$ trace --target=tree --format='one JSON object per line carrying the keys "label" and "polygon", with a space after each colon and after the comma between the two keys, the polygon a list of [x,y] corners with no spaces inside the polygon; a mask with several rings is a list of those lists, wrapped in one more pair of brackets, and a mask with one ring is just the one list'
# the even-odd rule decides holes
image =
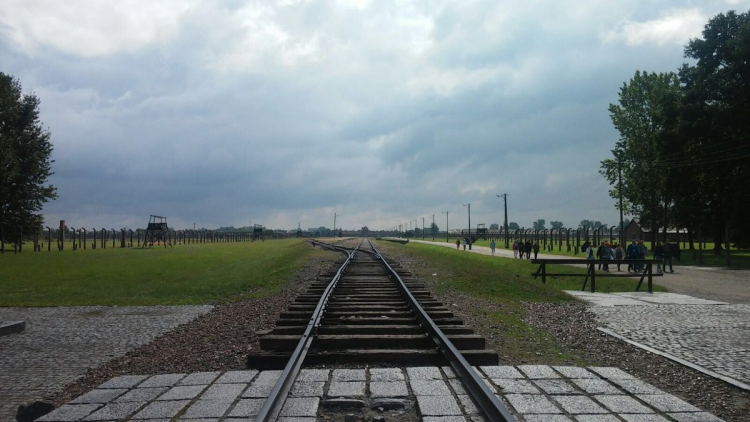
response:
{"label": "tree", "polygon": [[587,219],[583,219],[579,224],[579,226],[585,229],[593,229],[594,225],[595,224],[591,221]]}
{"label": "tree", "polygon": [[499,224],[497,223],[491,223],[489,229],[492,230],[498,230],[499,228]]}
{"label": "tree", "polygon": [[[669,172],[666,163],[668,155],[673,149],[673,144],[677,138],[680,120],[679,105],[682,94],[678,77],[675,73],[651,73],[637,71],[631,80],[620,89],[618,104],[610,104],[609,111],[614,126],[620,133],[620,138],[612,151],[614,158],[602,160],[600,172],[614,188],[609,191],[611,197],[618,199],[622,193],[624,211],[640,220],[641,224],[651,228],[655,234],[661,222],[666,224],[666,211],[672,206],[674,201],[670,191],[664,188],[669,177]],[[618,183],[620,172],[622,176],[622,184]]]}
{"label": "tree", "polygon": [[439,228],[436,223],[433,222],[431,225],[431,230],[435,231],[433,232],[435,233],[439,233]]}
{"label": "tree", "polygon": [[41,229],[43,217],[37,213],[48,200],[56,198],[56,188],[46,181],[52,174],[50,157],[52,150],[49,131],[45,130],[39,120],[39,99],[33,94],[22,95],[21,85],[15,78],[0,72],[0,226],[4,232],[5,239],[19,246],[25,237],[29,237]]}
{"label": "tree", "polygon": [[520,229],[520,226],[515,222],[510,222],[508,225],[508,229],[511,230],[516,230]]}
{"label": "tree", "polygon": [[551,228],[554,229],[558,230],[563,228],[564,226],[563,222],[559,221],[551,221]]}
{"label": "tree", "polygon": [[361,232],[362,236],[367,237],[370,231],[368,227],[366,226],[365,226],[361,228]]}
{"label": "tree", "polygon": [[533,228],[536,230],[544,230],[546,221],[543,219],[538,219],[537,221],[533,222]]}
{"label": "tree", "polygon": [[750,202],[750,123],[747,118],[750,113],[750,18],[750,12],[739,14],[731,11],[715,16],[705,26],[701,38],[691,40],[685,48],[685,56],[696,61],[695,65],[684,64],[679,72],[685,95],[682,108],[684,127],[683,134],[686,142],[682,149],[683,173],[691,178],[692,192],[682,190],[684,200],[678,203],[678,215],[688,227],[705,222],[704,229],[713,229],[717,254],[721,251],[720,241],[727,232],[735,243],[750,243],[750,223],[746,218],[746,204]]}

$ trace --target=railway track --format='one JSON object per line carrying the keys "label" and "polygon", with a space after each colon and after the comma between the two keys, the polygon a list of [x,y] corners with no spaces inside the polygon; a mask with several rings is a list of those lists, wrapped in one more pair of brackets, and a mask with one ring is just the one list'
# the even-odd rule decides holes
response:
{"label": "railway track", "polygon": [[450,365],[490,421],[514,420],[510,413],[477,375],[470,365],[498,365],[497,353],[485,349],[485,340],[468,327],[440,302],[433,298],[425,286],[399,265],[383,258],[369,240],[361,240],[356,247],[350,248],[314,242],[318,246],[340,252],[345,256],[336,272],[321,274],[305,293],[298,296],[286,312],[282,312],[273,329],[259,334],[261,351],[248,355],[248,367],[264,369],[285,369],[256,420],[261,421],[275,419],[302,365],[342,365],[399,366]]}

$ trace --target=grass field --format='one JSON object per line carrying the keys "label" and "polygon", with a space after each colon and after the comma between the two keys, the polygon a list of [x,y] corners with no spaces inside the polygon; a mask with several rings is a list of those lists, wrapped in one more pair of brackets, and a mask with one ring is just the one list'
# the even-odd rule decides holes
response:
{"label": "grass field", "polygon": [[[478,305],[474,312],[498,325],[504,339],[499,353],[520,362],[544,362],[548,364],[565,363],[584,365],[597,363],[586,360],[567,349],[545,332],[530,326],[522,320],[527,310],[519,301],[565,303],[575,300],[561,290],[581,290],[583,277],[550,278],[545,286],[539,279],[534,280],[530,274],[538,267],[526,261],[499,258],[440,247],[411,242],[405,245],[387,242],[378,242],[386,252],[409,255],[421,262],[428,277],[435,273],[433,290],[440,295],[454,291],[468,296],[491,301],[497,305],[496,309],[488,310]],[[637,279],[597,279],[597,292],[634,291]],[[547,271],[565,273],[582,273],[585,269],[563,266],[550,266]],[[654,285],[654,291],[665,291],[662,287]]]}
{"label": "grass field", "polygon": [[276,294],[293,273],[315,255],[324,253],[307,245],[303,240],[292,239],[261,242],[249,242],[181,245],[173,248],[112,248],[83,251],[44,252],[0,255],[0,306],[63,306],[86,305],[157,305],[198,304],[230,301],[245,297],[261,297]]}

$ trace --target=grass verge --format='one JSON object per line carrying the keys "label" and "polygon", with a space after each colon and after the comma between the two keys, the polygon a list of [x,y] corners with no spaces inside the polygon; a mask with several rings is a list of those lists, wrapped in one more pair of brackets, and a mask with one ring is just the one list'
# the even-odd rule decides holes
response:
{"label": "grass verge", "polygon": [[[583,277],[550,277],[546,286],[538,279],[534,280],[530,274],[537,268],[526,261],[500,258],[423,244],[411,243],[404,245],[379,241],[379,245],[387,254],[413,257],[415,264],[409,266],[418,275],[429,282],[434,293],[445,298],[457,293],[475,300],[478,304],[465,311],[487,322],[486,330],[496,331],[499,341],[495,342],[495,348],[502,357],[511,362],[584,365],[597,364],[592,359],[570,349],[551,335],[524,322],[527,309],[521,302],[547,302],[564,304],[576,301],[561,290],[580,290]],[[599,292],[633,291],[638,280],[630,279],[601,279],[596,282]],[[565,266],[550,266],[547,271],[572,274],[585,272],[584,269]],[[655,285],[654,290],[666,290]]]}
{"label": "grass verge", "polygon": [[292,239],[276,241],[181,245],[173,248],[127,249],[112,248],[83,251],[74,251],[9,254],[0,257],[0,306],[158,305],[202,304],[230,301],[248,297],[265,297],[279,292],[293,272],[322,252],[307,246],[303,240]]}

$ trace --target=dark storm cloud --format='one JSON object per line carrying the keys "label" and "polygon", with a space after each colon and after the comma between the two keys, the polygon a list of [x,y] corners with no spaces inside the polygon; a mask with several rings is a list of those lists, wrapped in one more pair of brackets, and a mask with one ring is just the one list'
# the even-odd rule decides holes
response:
{"label": "dark storm cloud", "polygon": [[[472,202],[472,221],[499,222],[497,193],[510,193],[511,220],[527,226],[538,217],[573,224],[585,218],[614,222],[616,214],[597,166],[617,140],[606,107],[617,99],[617,89],[637,70],[674,71],[682,61],[682,45],[699,31],[705,19],[728,8],[722,1],[687,8],[677,0],[669,4],[605,2],[370,2],[366,1],[206,2],[197,0],[124,6],[94,2],[9,1],[0,13],[0,57],[5,68],[42,99],[42,119],[54,136],[55,177],[61,198],[44,208],[49,221],[63,218],[80,225],[139,226],[151,212],[168,215],[172,224],[211,227],[248,224],[249,219],[279,228],[331,226],[333,212],[341,213],[344,226],[383,228],[436,212],[436,221],[444,227],[441,211],[450,210],[458,227],[466,224],[462,203]],[[45,26],[34,18],[46,15]]]}

